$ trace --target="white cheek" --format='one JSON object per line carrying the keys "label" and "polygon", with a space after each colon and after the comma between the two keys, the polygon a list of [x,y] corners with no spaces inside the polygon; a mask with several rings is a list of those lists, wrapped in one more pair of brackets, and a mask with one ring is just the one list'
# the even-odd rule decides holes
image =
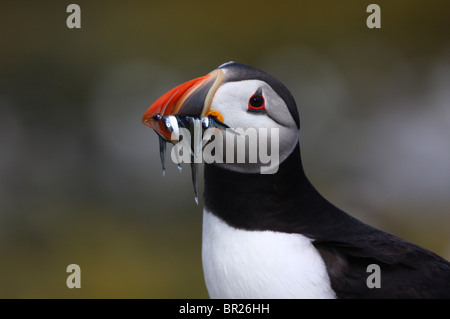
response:
{"label": "white cheek", "polygon": [[[285,127],[297,129],[295,122],[287,108],[284,102],[273,89],[264,82],[259,80],[246,80],[242,81],[225,83],[218,89],[212,101],[210,109],[219,111],[223,116],[227,125],[235,128],[262,127],[268,128],[277,127]],[[262,88],[265,99],[267,114],[261,114],[248,112],[248,103],[251,96],[255,93],[258,88]]]}
{"label": "white cheek", "polygon": [[[266,83],[258,80],[245,80],[247,81],[232,82],[223,84],[217,91],[211,105],[211,110],[217,110],[222,114],[225,124],[235,129],[239,128],[245,130],[249,128],[262,129],[278,129],[278,135],[279,139],[277,140],[279,153],[279,163],[285,160],[295,147],[298,141],[298,130],[294,121],[283,101]],[[266,106],[267,114],[261,113],[260,114],[248,112],[248,103],[249,99],[256,91],[259,87],[263,87],[263,94],[266,99]],[[240,164],[222,164],[232,170],[242,172],[260,172],[261,164],[252,164],[248,163]],[[274,141],[268,141],[269,144]]]}
{"label": "white cheek", "polygon": [[249,115],[247,111],[248,105],[248,100],[252,93],[256,91],[258,87],[262,82],[258,83],[253,83],[257,81],[241,81],[237,82],[224,83],[217,91],[214,97],[210,109],[219,111],[224,117],[226,124],[234,128],[247,128],[249,123],[253,123],[253,119],[251,115]]}

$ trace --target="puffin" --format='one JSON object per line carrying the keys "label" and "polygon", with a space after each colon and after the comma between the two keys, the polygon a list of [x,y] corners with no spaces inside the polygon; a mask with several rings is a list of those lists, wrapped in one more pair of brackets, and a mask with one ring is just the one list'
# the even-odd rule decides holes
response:
{"label": "puffin", "polygon": [[[198,161],[194,155],[215,141],[215,150],[210,152],[213,160],[204,159],[204,177],[202,243],[202,262],[206,287],[211,298],[325,299],[346,298],[450,298],[450,263],[436,254],[417,245],[362,222],[335,206],[320,194],[305,175],[301,158],[299,141],[300,121],[297,105],[290,91],[277,79],[261,70],[242,63],[227,62],[208,74],[179,85],[156,100],[147,110],[142,119],[143,124],[153,129],[159,135],[161,156],[164,168],[166,143],[184,144],[190,155],[195,196],[198,204],[197,183]],[[237,145],[225,146],[226,142],[238,137],[251,129],[267,149],[278,154],[269,168],[267,161],[250,156],[250,134],[246,136],[243,159],[237,160]],[[179,136],[181,130],[191,133],[194,137]],[[208,140],[203,138],[207,131],[215,137]]]}

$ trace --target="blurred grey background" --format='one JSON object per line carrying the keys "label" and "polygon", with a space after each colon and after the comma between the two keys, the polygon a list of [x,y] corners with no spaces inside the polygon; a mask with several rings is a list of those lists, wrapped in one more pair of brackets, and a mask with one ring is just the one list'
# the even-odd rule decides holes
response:
{"label": "blurred grey background", "polygon": [[[195,205],[188,166],[180,176],[174,164],[169,163],[166,178],[162,177],[156,134],[139,122],[152,101],[176,85],[209,72],[221,64],[230,60],[251,64],[277,77],[290,89],[297,101],[301,118],[300,138],[305,169],[313,184],[334,204],[366,222],[416,243],[450,259],[450,2],[446,1],[245,1],[2,1],[0,8],[0,298],[207,298],[201,264],[201,206]],[[81,289],[68,289],[66,267],[73,262],[81,266]],[[366,8],[372,2],[381,6],[381,29],[368,29]],[[73,2],[81,7],[81,29],[68,29],[66,7]]]}

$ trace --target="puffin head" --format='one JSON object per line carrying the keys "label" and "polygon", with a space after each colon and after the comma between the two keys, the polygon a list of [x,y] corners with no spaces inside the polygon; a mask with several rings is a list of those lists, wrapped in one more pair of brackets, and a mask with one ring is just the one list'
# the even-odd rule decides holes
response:
{"label": "puffin head", "polygon": [[[151,105],[145,113],[142,120],[143,124],[155,130],[159,135],[161,139],[175,143],[173,136],[174,127],[177,123],[183,126],[183,122],[190,118],[207,119],[206,123],[215,123],[215,127],[228,128],[223,136],[229,139],[253,130],[259,139],[263,138],[260,133],[265,130],[264,137],[268,143],[265,147],[271,150],[270,145],[277,142],[278,159],[279,163],[283,162],[294,149],[298,142],[299,118],[296,103],[288,89],[278,80],[262,71],[247,65],[234,62],[227,62],[208,74],[179,85],[162,96]],[[246,173],[259,173],[262,164],[259,160],[255,162],[249,159],[249,152],[246,152],[245,162],[235,162],[213,163],[234,171]],[[227,147],[223,146],[223,155]]]}

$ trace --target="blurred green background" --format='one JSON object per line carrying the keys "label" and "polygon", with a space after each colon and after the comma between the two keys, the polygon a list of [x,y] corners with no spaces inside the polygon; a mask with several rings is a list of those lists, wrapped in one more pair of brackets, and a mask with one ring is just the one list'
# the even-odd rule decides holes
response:
{"label": "blurred green background", "polygon": [[[156,134],[140,123],[141,116],[153,101],[175,85],[209,72],[221,64],[230,60],[251,64],[276,76],[290,89],[297,101],[301,118],[300,136],[305,170],[313,183],[325,197],[354,216],[450,258],[450,1],[236,1],[2,1],[0,10],[0,298],[207,298],[201,264],[201,207],[195,205],[188,166],[180,176],[174,164],[169,164],[166,177],[162,178]],[[66,7],[73,2],[81,6],[81,29],[68,29]],[[68,289],[66,267],[73,262],[81,266],[81,289]],[[368,29],[366,8],[372,2],[381,6],[381,29]]]}

